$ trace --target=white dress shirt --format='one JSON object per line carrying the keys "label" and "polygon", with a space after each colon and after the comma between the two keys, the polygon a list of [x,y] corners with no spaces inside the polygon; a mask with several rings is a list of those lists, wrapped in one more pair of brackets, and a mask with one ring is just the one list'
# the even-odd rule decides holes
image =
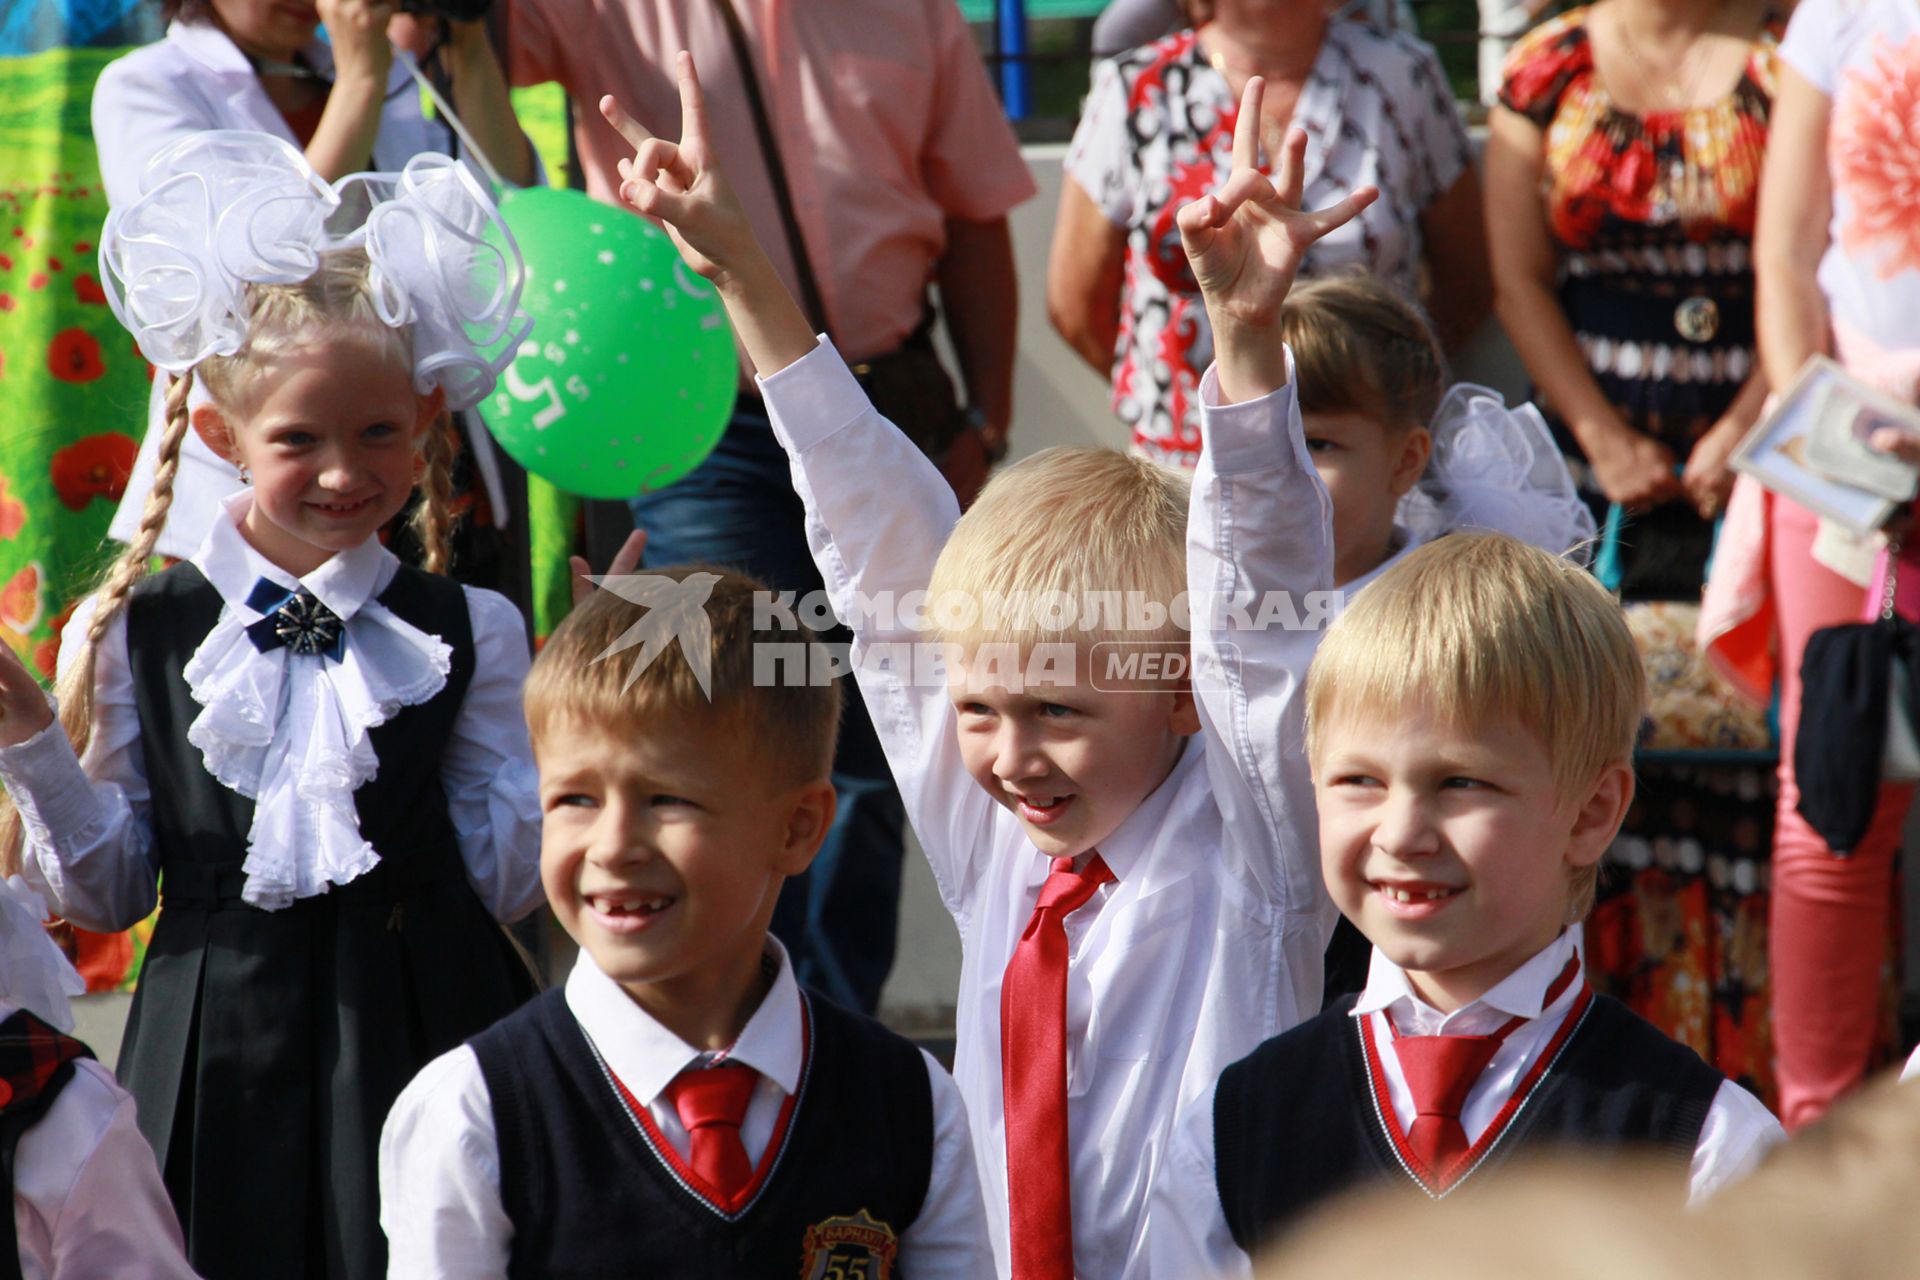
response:
{"label": "white dress shirt", "polygon": [[[463,1046],[429,1063],[402,1092],[388,1115],[380,1143],[381,1218],[390,1246],[389,1275],[396,1280],[504,1276],[514,1228],[501,1203],[497,1133],[489,1092],[473,1049]],[[900,1235],[899,1267],[904,1275],[935,1280],[975,1280],[992,1274],[979,1183],[971,1161],[966,1112],[952,1078],[923,1050],[933,1101],[933,1154],[926,1197],[916,1221]],[[566,1005],[614,1075],[647,1110],[660,1134],[683,1159],[690,1154],[690,1139],[665,1091],[677,1075],[716,1057],[688,1045],[652,1018],[582,950],[565,986]],[[725,1057],[761,1073],[739,1133],[749,1159],[756,1166],[773,1138],[781,1107],[798,1087],[804,1066],[802,1001],[783,947],[769,936],[768,953],[778,962],[774,982]],[[608,1135],[608,1141],[634,1143],[634,1159],[651,1159],[630,1130]]]}
{"label": "white dress shirt", "polygon": [[[110,623],[96,651],[93,734],[84,758],[78,761],[57,722],[21,744],[0,750],[0,780],[21,811],[27,836],[23,875],[58,914],[85,928],[106,932],[126,929],[153,911],[158,860],[149,823],[149,792],[123,612]],[[488,590],[465,587],[474,644],[474,671],[441,758],[441,776],[467,879],[495,919],[515,920],[543,901],[538,862],[541,817],[538,786],[519,696],[530,661],[521,617],[510,601]],[[370,635],[384,609],[368,609],[399,569],[399,561],[374,538],[334,557],[299,581],[257,553],[236,531],[252,494],[232,497],[191,560],[223,596],[222,620],[256,617],[243,601],[258,578],[305,586],[344,619],[346,644],[360,675],[330,674],[327,680],[352,684],[344,695],[325,683],[267,682],[270,664],[321,663],[325,658],[233,649],[244,669],[216,673],[209,679],[232,697],[272,687],[279,696],[265,712],[273,741],[297,734],[297,726],[332,720],[309,705],[290,707],[296,690],[352,702],[364,713],[368,692],[388,691],[403,705],[425,700],[393,687],[393,673],[380,670],[380,649],[401,655],[390,634]],[[63,633],[58,669],[63,672],[81,657],[94,607],[91,598],[79,607]],[[272,852],[287,863],[314,856],[312,850],[293,843]]]}
{"label": "white dress shirt", "polygon": [[[1582,929],[1575,924],[1476,1000],[1448,1014],[1435,1009],[1416,995],[1405,971],[1374,949],[1367,984],[1349,1015],[1373,1019],[1374,1041],[1400,1131],[1409,1132],[1417,1112],[1394,1048],[1394,1027],[1403,1035],[1492,1034],[1514,1017],[1529,1019],[1508,1035],[1468,1094],[1460,1118],[1470,1144],[1479,1140],[1550,1045],[1580,995],[1581,982],[1571,982],[1549,1002],[1546,996],[1572,957],[1584,964]],[[1153,1265],[1158,1276],[1252,1277],[1250,1258],[1234,1244],[1220,1204],[1215,1165],[1214,1090],[1210,1089],[1181,1112],[1168,1158],[1155,1185],[1150,1213]],[[1690,1164],[1689,1202],[1695,1205],[1753,1171],[1767,1151],[1786,1137],[1778,1121],[1754,1095],[1728,1079],[1714,1094]]]}
{"label": "white dress shirt", "polygon": [[[267,93],[247,56],[211,21],[171,21],[165,38],[119,57],[102,70],[93,93],[91,112],[99,166],[110,206],[119,209],[138,198],[149,161],[178,139],[209,130],[230,129],[262,132],[301,145]],[[242,487],[237,470],[189,430],[183,444],[168,522],[155,549],[160,554],[184,559],[195,551],[223,501]],[[453,154],[457,143],[446,123],[424,117],[420,92],[401,57],[390,68],[369,168],[376,171],[397,172],[414,156],[426,152]],[[130,480],[108,531],[119,542],[131,541],[153,482],[168,377],[162,373],[153,379],[145,432]],[[507,511],[491,439],[483,432],[463,433],[487,487],[497,519]],[[321,75],[331,78],[334,64],[331,47],[316,35],[300,54]],[[485,186],[488,178],[469,162],[477,179]],[[196,382],[196,404],[205,398]]]}
{"label": "white dress shirt", "polygon": [[[74,1062],[75,1073],[45,1114],[22,1134],[15,1151],[13,1211],[22,1273],[27,1280],[92,1280],[99,1277],[124,1277],[130,1280],[191,1280],[196,1274],[187,1262],[180,1227],[150,1148],[136,1127],[134,1100],[99,1062],[83,1058]],[[0,1022],[13,1015],[18,1007],[0,1001]]]}
{"label": "white dress shirt", "polygon": [[[1187,570],[1194,603],[1193,680],[1203,724],[1168,777],[1098,849],[1116,879],[1068,919],[1067,1083],[1074,1255],[1078,1274],[1107,1280],[1143,1271],[1146,1198],[1178,1105],[1204,1092],[1224,1066],[1317,1009],[1333,910],[1321,882],[1311,785],[1302,751],[1302,681],[1316,638],[1315,631],[1211,626],[1207,601],[1287,590],[1305,612],[1305,593],[1332,585],[1329,501],[1306,452],[1291,385],[1259,401],[1222,408],[1212,371],[1202,382],[1208,448],[1194,474]],[[922,591],[958,513],[952,492],[928,460],[869,403],[825,340],[815,352],[761,382],[775,430],[790,454],[813,552],[838,614],[852,626],[858,680],[914,827],[963,940],[955,1075],[970,1114],[999,1272],[1009,1270],[1009,1220],[1000,1038],[1001,979],[1050,868],[1015,817],[974,782],[962,761],[946,685],[873,662],[879,644],[927,639],[896,616],[894,631],[854,607],[855,596]]]}

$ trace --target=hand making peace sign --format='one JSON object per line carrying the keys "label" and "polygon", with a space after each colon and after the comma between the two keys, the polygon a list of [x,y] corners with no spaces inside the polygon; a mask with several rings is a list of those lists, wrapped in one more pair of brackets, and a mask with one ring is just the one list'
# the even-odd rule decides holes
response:
{"label": "hand making peace sign", "polygon": [[1285,360],[1275,333],[1281,307],[1305,253],[1314,242],[1358,214],[1380,194],[1375,186],[1360,187],[1328,209],[1309,212],[1301,209],[1306,134],[1290,128],[1272,180],[1257,169],[1257,154],[1264,81],[1254,76],[1245,85],[1234,132],[1232,169],[1223,187],[1182,207],[1176,222],[1212,322],[1222,391],[1231,402],[1254,398],[1285,384]]}
{"label": "hand making peace sign", "polygon": [[675,59],[682,114],[680,139],[677,144],[653,136],[608,95],[600,101],[601,114],[636,148],[634,159],[619,161],[622,199],[669,234],[688,266],[714,283],[750,361],[762,376],[769,376],[811,352],[816,346],[815,334],[756,239],[744,209],[719,170],[708,127],[705,105],[691,55],[682,50]]}
{"label": "hand making peace sign", "polygon": [[619,193],[631,206],[667,231],[691,268],[716,283],[760,254],[744,210],[717,168],[709,132],[704,101],[691,55],[683,50],[676,55],[676,74],[682,109],[681,138],[677,144],[655,137],[629,115],[610,94],[600,100],[601,114],[636,148],[634,158],[617,163],[623,181]]}

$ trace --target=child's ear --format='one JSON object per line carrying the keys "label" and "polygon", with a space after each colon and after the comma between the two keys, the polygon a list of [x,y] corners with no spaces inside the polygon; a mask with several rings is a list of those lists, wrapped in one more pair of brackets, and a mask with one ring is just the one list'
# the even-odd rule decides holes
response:
{"label": "child's ear", "polygon": [[1201,726],[1196,702],[1189,679],[1182,679],[1173,691],[1173,702],[1169,717],[1169,728],[1173,733],[1183,736],[1190,736],[1199,733]]}
{"label": "child's ear", "polygon": [[776,869],[784,876],[796,876],[807,870],[817,853],[833,821],[837,808],[837,798],[832,782],[825,778],[803,785],[793,796],[776,861]]}
{"label": "child's ear", "polygon": [[1583,867],[1597,863],[1616,836],[1630,806],[1635,790],[1634,775],[1629,764],[1623,761],[1605,767],[1575,815],[1566,858],[1570,866]]}
{"label": "child's ear", "polygon": [[415,440],[420,439],[445,410],[446,398],[444,388],[437,385],[430,394],[416,397],[416,415]]}
{"label": "child's ear", "polygon": [[1432,452],[1432,438],[1430,430],[1423,425],[1406,431],[1390,480],[1391,492],[1396,497],[1403,496],[1410,491],[1423,475]]}
{"label": "child's ear", "polygon": [[213,453],[237,466],[239,462],[233,431],[225,416],[215,404],[208,402],[194,407],[190,412],[190,422],[193,429]]}

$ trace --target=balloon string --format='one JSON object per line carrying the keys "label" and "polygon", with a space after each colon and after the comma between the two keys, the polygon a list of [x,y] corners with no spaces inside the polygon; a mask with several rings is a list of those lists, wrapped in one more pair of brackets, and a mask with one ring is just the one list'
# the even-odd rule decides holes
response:
{"label": "balloon string", "polygon": [[508,183],[494,167],[452,107],[420,68],[417,61],[409,51],[396,48],[394,55],[408,71],[433,104],[436,113],[448,123],[460,140],[466,153],[479,167],[492,185],[492,189],[496,194],[510,188],[517,189],[517,184]]}

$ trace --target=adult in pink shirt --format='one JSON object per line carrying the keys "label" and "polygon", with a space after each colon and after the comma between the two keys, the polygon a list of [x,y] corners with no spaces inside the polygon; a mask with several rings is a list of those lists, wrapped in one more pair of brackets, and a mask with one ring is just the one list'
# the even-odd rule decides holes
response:
{"label": "adult in pink shirt", "polygon": [[[944,469],[963,501],[969,500],[1007,439],[1017,324],[1016,277],[1006,214],[1036,192],[955,0],[733,0],[753,66],[743,67],[729,38],[721,0],[511,0],[509,74],[516,86],[559,81],[574,99],[574,139],[590,195],[618,206],[616,162],[633,151],[597,109],[606,93],[651,133],[676,138],[681,114],[672,61],[678,50],[691,51],[706,90],[710,132],[726,172],[790,289],[804,297],[746,87],[749,73],[756,80],[829,330],[840,353],[855,364],[900,348],[922,325],[929,285],[936,285],[971,424],[947,450]],[[859,698],[849,698],[836,765],[840,814],[809,875],[789,882],[774,922],[802,981],[853,1007],[873,1010],[894,952],[903,822],[900,802]],[[786,461],[746,369],[732,421],[714,455],[685,480],[633,503],[651,564],[712,561],[748,572],[780,590],[819,591]]]}

